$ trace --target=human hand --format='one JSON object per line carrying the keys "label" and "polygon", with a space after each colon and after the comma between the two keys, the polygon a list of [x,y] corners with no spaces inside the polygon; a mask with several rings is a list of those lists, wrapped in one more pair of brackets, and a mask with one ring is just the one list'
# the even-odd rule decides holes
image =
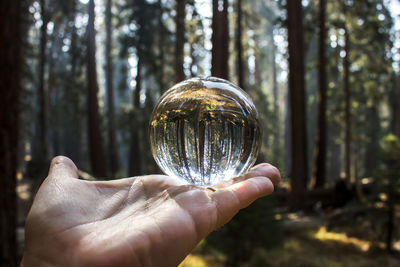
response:
{"label": "human hand", "polygon": [[25,232],[25,250],[22,266],[176,266],[186,257],[199,241],[212,231],[228,222],[239,210],[246,207],[258,198],[273,193],[273,184],[280,182],[279,170],[266,163],[255,166],[246,174],[241,177],[235,178],[233,183],[217,185],[214,190],[186,184],[182,181],[172,177],[160,175],[152,175],[109,181],[87,181],[78,179],[78,170],[72,161],[65,157],[60,156],[53,159],[50,168],[49,174],[39,190],[27,218]]}

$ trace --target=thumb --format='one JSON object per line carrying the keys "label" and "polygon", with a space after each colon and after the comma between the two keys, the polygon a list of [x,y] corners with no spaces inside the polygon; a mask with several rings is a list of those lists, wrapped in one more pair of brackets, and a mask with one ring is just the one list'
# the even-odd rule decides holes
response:
{"label": "thumb", "polygon": [[51,179],[63,179],[78,178],[79,176],[78,170],[76,166],[72,161],[72,160],[66,157],[62,156],[58,156],[54,158],[53,158],[51,162],[48,177]]}
{"label": "thumb", "polygon": [[274,190],[274,186],[273,183],[279,183],[280,179],[281,179],[279,170],[275,167],[269,164],[264,163],[256,166],[250,170],[247,174],[236,178],[234,184],[223,187],[215,191],[212,195],[213,200],[216,205],[218,212],[217,227],[219,227],[227,222],[241,209],[245,208],[258,198],[271,194]]}
{"label": "thumb", "polygon": [[[34,202],[32,207],[43,204],[36,204],[39,203],[48,203],[50,198],[54,201],[57,197],[62,197],[62,192],[67,181],[80,181],[74,178],[79,178],[78,170],[74,163],[68,158],[63,156],[58,156],[53,158],[51,162],[49,172],[47,178],[43,182],[40,187],[35,197]],[[43,206],[44,208],[48,207],[47,204]],[[30,211],[34,210],[33,207]]]}

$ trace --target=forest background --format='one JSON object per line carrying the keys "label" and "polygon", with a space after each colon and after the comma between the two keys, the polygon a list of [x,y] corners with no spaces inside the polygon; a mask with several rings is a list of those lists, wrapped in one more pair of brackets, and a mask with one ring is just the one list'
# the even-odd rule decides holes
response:
{"label": "forest background", "polygon": [[[148,123],[152,109],[162,93],[176,83],[190,77],[211,75],[232,81],[250,94],[257,107],[263,127],[262,146],[258,161],[269,161],[281,170],[283,181],[273,196],[257,202],[239,215],[228,225],[205,240],[195,254],[193,262],[244,266],[270,263],[274,260],[265,249],[290,248],[291,236],[300,224],[300,239],[310,238],[309,225],[315,228],[311,238],[327,236],[324,231],[340,231],[339,240],[351,240],[352,245],[368,243],[368,250],[361,249],[360,257],[369,257],[364,252],[379,248],[386,249],[391,255],[400,249],[396,227],[399,215],[400,185],[400,84],[399,80],[400,44],[399,26],[400,2],[393,0],[339,1],[317,0],[208,0],[56,0],[5,0],[0,3],[0,96],[1,100],[0,125],[0,216],[0,262],[13,267],[21,255],[21,241],[18,237],[23,228],[25,217],[35,193],[46,175],[50,159],[56,155],[66,155],[76,163],[83,179],[112,179],[160,172],[151,155],[148,139]],[[275,265],[289,266],[295,253]],[[386,265],[397,262],[388,256]]]}

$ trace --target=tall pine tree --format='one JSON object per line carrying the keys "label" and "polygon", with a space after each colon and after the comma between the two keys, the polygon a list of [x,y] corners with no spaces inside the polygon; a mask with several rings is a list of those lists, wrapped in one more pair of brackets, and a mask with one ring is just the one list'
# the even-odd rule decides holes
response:
{"label": "tall pine tree", "polygon": [[16,183],[17,161],[19,126],[19,106],[21,86],[21,67],[23,64],[21,60],[21,43],[22,33],[21,22],[22,0],[6,0],[0,2],[0,34],[1,38],[0,47],[0,93],[3,103],[0,108],[0,219],[0,263],[5,266],[17,266],[17,240],[16,236],[17,206]]}
{"label": "tall pine tree", "polygon": [[228,61],[229,57],[228,51],[229,47],[228,14],[228,0],[213,0],[213,6],[212,29],[212,61],[211,72],[213,76],[225,79],[229,79]]}
{"label": "tall pine tree", "polygon": [[94,25],[95,15],[95,7],[94,0],[90,0],[88,7],[89,18],[87,28],[87,65],[88,93],[87,97],[88,115],[88,138],[91,166],[93,174],[98,177],[107,177],[107,170],[106,159],[103,144],[104,144],[101,132],[98,101],[97,93],[98,95],[98,88],[96,66],[96,60],[95,56],[96,52],[95,37],[95,29]]}
{"label": "tall pine tree", "polygon": [[293,198],[291,204],[293,208],[298,208],[301,203],[301,197],[306,190],[308,173],[307,150],[306,118],[305,99],[305,79],[304,56],[303,25],[303,16],[301,0],[287,1],[288,33],[289,57],[289,83],[290,97],[291,119],[291,145],[292,151],[291,156],[291,169],[290,174],[292,194]]}

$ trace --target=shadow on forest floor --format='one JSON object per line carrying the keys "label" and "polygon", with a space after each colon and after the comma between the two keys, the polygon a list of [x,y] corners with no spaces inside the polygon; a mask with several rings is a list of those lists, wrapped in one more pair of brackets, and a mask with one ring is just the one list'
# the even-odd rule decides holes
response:
{"label": "shadow on forest floor", "polygon": [[[258,250],[254,255],[252,261],[257,263],[242,264],[243,267],[252,266],[262,266],[303,267],[301,266],[314,267],[324,266],[329,267],[363,267],[400,266],[400,260],[399,256],[389,254],[382,248],[381,244],[372,244],[369,241],[348,236],[344,233],[334,232],[330,232],[326,230],[325,226],[314,226],[313,228],[299,229],[293,232],[287,233],[282,247],[269,250]],[[204,267],[211,266],[216,267],[223,266],[224,256],[217,252],[209,249],[205,246],[199,253],[195,251],[187,257],[180,267]]]}

